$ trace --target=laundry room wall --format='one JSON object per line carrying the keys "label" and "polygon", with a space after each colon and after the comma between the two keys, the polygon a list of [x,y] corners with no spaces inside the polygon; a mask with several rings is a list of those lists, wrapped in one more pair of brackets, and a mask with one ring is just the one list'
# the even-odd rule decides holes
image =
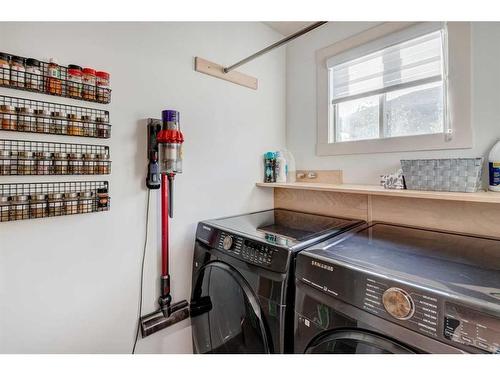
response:
{"label": "laundry room wall", "polygon": [[[56,176],[52,178],[22,177],[0,177],[0,183],[105,179],[110,181],[111,208],[110,212],[4,223],[0,223],[0,353],[127,353],[131,351],[137,324],[141,258],[145,239],[146,200],[148,192],[145,188],[146,148],[145,118],[159,117],[162,109],[175,109],[181,111],[181,126],[185,136],[183,173],[175,179],[175,211],[171,226],[171,274],[174,301],[189,298],[191,283],[191,259],[196,225],[199,220],[269,208],[273,206],[272,192],[253,186],[262,176],[262,155],[264,151],[285,146],[285,49],[274,51],[239,69],[259,78],[259,89],[255,91],[193,71],[193,57],[197,55],[222,64],[230,64],[282,37],[263,24],[256,23],[0,23],[0,51],[43,59],[55,56],[63,66],[72,63],[110,71],[113,91],[111,104],[106,106],[0,88],[0,94],[107,109],[111,112],[112,136],[110,140],[87,139],[45,135],[1,132],[0,138],[103,144],[111,146],[112,175],[108,177],[84,178]],[[144,282],[144,314],[156,309],[159,268],[159,192],[153,191]],[[192,351],[189,321],[185,321],[138,342],[137,351],[143,353],[188,353]]]}
{"label": "laundry room wall", "polygon": [[487,156],[490,149],[500,136],[500,108],[497,104],[500,100],[500,78],[497,63],[500,58],[500,22],[473,22],[471,29],[472,51],[472,122],[474,137],[474,146],[470,149],[459,150],[387,153],[332,156],[316,156],[316,71],[315,52],[323,48],[377,25],[371,22],[330,22],[324,26],[290,43],[287,47],[287,146],[295,156],[298,169],[343,169],[344,181],[350,183],[378,184],[380,175],[398,169],[401,158],[435,158]]}

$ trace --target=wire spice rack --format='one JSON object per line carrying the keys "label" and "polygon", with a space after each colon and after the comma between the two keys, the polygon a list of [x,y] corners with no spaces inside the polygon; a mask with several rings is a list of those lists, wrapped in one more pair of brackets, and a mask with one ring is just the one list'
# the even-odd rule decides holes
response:
{"label": "wire spice rack", "polygon": [[19,175],[102,175],[111,174],[111,165],[109,147],[101,145],[77,144],[14,140],[10,140],[0,139],[0,176]]}
{"label": "wire spice rack", "polygon": [[109,112],[104,110],[41,101],[0,95],[0,130],[24,132],[67,135],[74,136],[100,138],[110,138],[111,134],[111,126],[109,123]]}
{"label": "wire spice rack", "polygon": [[109,186],[107,181],[79,181],[75,182],[61,182],[9,184],[0,184],[0,222],[13,221],[48,217],[61,216],[107,211],[110,209]]}
{"label": "wire spice rack", "polygon": [[[30,72],[25,69],[17,69],[12,67],[12,65],[0,65],[0,86],[19,90],[28,91],[92,102],[107,104],[111,102],[111,88],[86,84],[80,81],[76,82],[70,79],[67,66],[58,65],[58,69],[60,73],[60,77],[51,76],[48,62],[40,61],[40,66],[38,72]],[[25,62],[28,58],[21,57]]]}

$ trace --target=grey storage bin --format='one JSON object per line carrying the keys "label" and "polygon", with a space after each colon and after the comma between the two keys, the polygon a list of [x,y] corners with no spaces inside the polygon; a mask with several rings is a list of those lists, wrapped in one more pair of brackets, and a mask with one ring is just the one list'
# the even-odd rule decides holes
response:
{"label": "grey storage bin", "polygon": [[456,159],[431,159],[409,160],[401,160],[401,165],[407,189],[418,190],[460,192],[477,192],[481,187],[483,158],[458,158]]}

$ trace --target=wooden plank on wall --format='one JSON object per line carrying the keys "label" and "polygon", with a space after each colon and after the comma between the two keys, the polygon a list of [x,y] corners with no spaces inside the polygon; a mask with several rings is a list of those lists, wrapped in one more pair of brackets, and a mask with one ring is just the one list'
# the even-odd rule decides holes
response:
{"label": "wooden plank on wall", "polygon": [[283,208],[292,210],[325,215],[359,219],[363,220],[367,220],[367,206],[368,196],[359,194],[351,194],[332,192],[328,192],[274,188],[274,204],[276,208]]}
{"label": "wooden plank on wall", "polygon": [[227,73],[224,73],[223,66],[213,62],[204,59],[199,57],[195,57],[195,71],[202,73],[237,84],[243,86],[256,90],[257,90],[258,86],[258,82],[257,78],[253,77],[237,71],[231,71]]}

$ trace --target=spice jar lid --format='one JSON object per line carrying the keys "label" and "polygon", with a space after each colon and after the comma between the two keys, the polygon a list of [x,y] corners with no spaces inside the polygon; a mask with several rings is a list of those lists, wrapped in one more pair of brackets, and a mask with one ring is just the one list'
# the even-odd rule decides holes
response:
{"label": "spice jar lid", "polygon": [[80,197],[83,198],[91,198],[93,196],[93,192],[89,191],[84,191],[86,192],[80,192]]}
{"label": "spice jar lid", "polygon": [[92,75],[96,76],[96,72],[95,69],[89,68],[83,68],[82,70],[83,74]]}
{"label": "spice jar lid", "polygon": [[82,159],[82,154],[80,153],[70,153],[69,155],[69,159]]}
{"label": "spice jar lid", "polygon": [[9,198],[8,196],[0,196],[0,203],[3,203],[4,204],[8,202]]}
{"label": "spice jar lid", "polygon": [[97,77],[102,78],[108,80],[109,80],[110,76],[110,74],[104,71],[97,71],[96,74]]}
{"label": "spice jar lid", "polygon": [[24,158],[32,158],[33,156],[33,152],[27,151],[19,151],[18,154],[19,157]]}
{"label": "spice jar lid", "polygon": [[74,192],[69,192],[71,193],[64,193],[64,197],[67,198],[76,199],[78,197],[78,193]]}
{"label": "spice jar lid", "polygon": [[48,199],[51,200],[58,200],[62,199],[63,195],[64,194],[58,193],[51,193],[49,194],[48,195]]}
{"label": "spice jar lid", "polygon": [[38,195],[31,196],[31,201],[41,202],[45,201],[46,197],[46,195],[44,194],[36,194]]}
{"label": "spice jar lid", "polygon": [[16,109],[12,106],[8,105],[1,105],[0,108],[1,111],[4,112],[14,112],[15,110]]}
{"label": "spice jar lid", "polygon": [[11,61],[14,62],[18,63],[23,64],[25,63],[25,59],[23,57],[17,56],[12,56]]}
{"label": "spice jar lid", "polygon": [[85,159],[89,160],[97,158],[96,157],[96,155],[92,153],[86,153],[83,155],[84,159]]}
{"label": "spice jar lid", "polygon": [[56,58],[50,58],[49,61],[50,64],[58,65],[58,62]]}
{"label": "spice jar lid", "polygon": [[34,114],[41,116],[45,116],[46,115],[46,111],[42,109],[36,109],[35,111],[34,109]]}
{"label": "spice jar lid", "polygon": [[13,202],[24,202],[28,201],[28,196],[26,195],[17,195],[19,196],[14,196],[11,198]]}
{"label": "spice jar lid", "polygon": [[68,74],[68,75],[75,76],[82,76],[82,71],[78,69],[72,69],[70,68],[67,70]]}
{"label": "spice jar lid", "polygon": [[29,58],[26,60],[26,64],[27,66],[40,67],[41,64],[40,61],[33,58]]}
{"label": "spice jar lid", "polygon": [[78,65],[74,64],[69,64],[68,66],[68,70],[69,69],[75,70],[82,71],[82,67]]}
{"label": "spice jar lid", "polygon": [[11,55],[1,52],[0,53],[0,59],[8,61],[12,60],[11,59]]}
{"label": "spice jar lid", "polygon": [[67,159],[68,156],[67,153],[59,152],[55,153],[54,154],[54,158],[57,159]]}
{"label": "spice jar lid", "polygon": [[51,157],[51,153],[49,152],[35,152],[34,155],[36,158],[45,159],[50,159]]}

